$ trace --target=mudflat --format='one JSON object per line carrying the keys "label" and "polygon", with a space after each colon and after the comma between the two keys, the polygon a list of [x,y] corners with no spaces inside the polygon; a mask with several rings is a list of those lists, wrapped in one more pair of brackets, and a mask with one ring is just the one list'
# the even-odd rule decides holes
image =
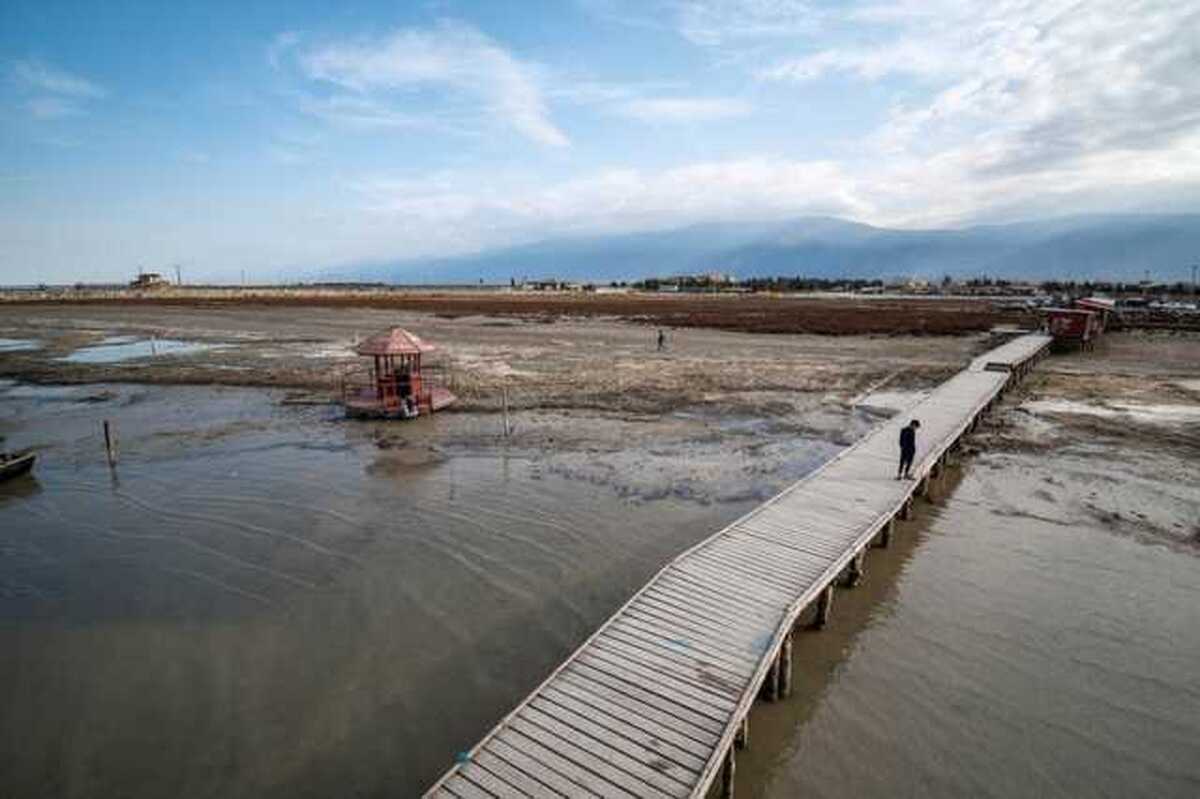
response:
{"label": "mudflat", "polygon": [[[667,560],[819,465],[989,347],[988,335],[827,335],[668,328],[665,351],[656,350],[656,324],[601,316],[445,315],[391,308],[44,304],[0,307],[0,432],[6,448],[37,447],[42,456],[32,478],[0,486],[0,609],[0,683],[10,687],[0,719],[0,792],[17,795],[240,796],[417,795]],[[1092,353],[1060,353],[1042,363],[969,441],[970,452],[890,549],[872,553],[864,587],[842,594],[832,628],[797,643],[797,697],[756,711],[753,743],[739,766],[739,791],[765,796],[818,795],[1009,795],[1027,788],[1044,795],[1193,795],[1200,776],[1186,745],[1200,734],[1192,665],[1200,651],[1193,601],[1200,596],[1196,416],[1200,411],[1200,335],[1125,332],[1106,336]],[[334,401],[339,373],[355,367],[354,341],[395,324],[433,340],[464,401],[449,411],[405,423],[346,421]],[[106,467],[99,423],[112,419],[121,441],[118,468]],[[512,435],[504,436],[498,396],[509,389]]]}

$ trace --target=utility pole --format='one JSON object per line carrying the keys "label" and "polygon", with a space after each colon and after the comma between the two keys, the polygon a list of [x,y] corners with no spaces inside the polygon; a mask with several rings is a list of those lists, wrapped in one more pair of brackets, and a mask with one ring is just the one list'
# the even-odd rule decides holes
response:
{"label": "utility pole", "polygon": [[181,272],[181,268],[178,263],[174,265],[174,269],[176,278],[176,282],[177,286],[182,286]]}
{"label": "utility pole", "polygon": [[1197,277],[1198,265],[1194,263],[1191,268],[1192,272],[1192,294],[1194,298],[1197,294]]}

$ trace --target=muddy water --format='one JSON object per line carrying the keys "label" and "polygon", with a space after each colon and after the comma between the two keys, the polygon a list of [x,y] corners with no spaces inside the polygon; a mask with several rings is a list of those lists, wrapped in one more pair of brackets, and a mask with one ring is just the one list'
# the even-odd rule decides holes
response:
{"label": "muddy water", "polygon": [[[431,781],[668,558],[746,509],[753,499],[696,501],[694,492],[629,493],[602,468],[579,475],[580,455],[564,464],[497,449],[443,451],[433,444],[465,424],[448,415],[397,427],[344,423],[330,407],[280,407],[278,395],[250,391],[109,386],[41,387],[0,385],[0,430],[9,449],[36,444],[42,453],[35,476],[0,488],[0,796],[412,796]],[[111,473],[104,462],[100,419],[113,419],[119,436],[119,466]]]}
{"label": "muddy water", "polygon": [[[616,421],[569,418],[570,448],[561,423],[521,416],[516,424],[530,446],[472,446],[496,419],[452,414],[397,427],[342,423],[330,407],[281,406],[284,395],[251,391],[123,386],[39,387],[0,384],[0,432],[8,449],[37,444],[42,454],[35,477],[0,489],[0,796],[412,796],[481,735],[665,560],[838,449],[752,420],[726,419],[702,440],[629,437],[619,451],[588,444],[589,428]],[[925,509],[891,550],[872,553],[865,585],[839,594],[832,628],[799,637],[795,698],[755,710],[751,747],[740,760],[740,796],[1016,795],[1195,796],[1200,790],[1200,688],[1194,666],[1200,651],[1200,572],[1194,548],[1104,524],[1112,512],[1087,514],[1101,472],[1141,492],[1102,445],[1071,456],[989,455],[973,461],[939,505]],[[116,421],[121,461],[114,474],[105,466],[98,421]],[[1194,506],[1186,484],[1163,512],[1177,517]],[[841,418],[846,430],[861,433],[862,419]]]}
{"label": "muddy water", "polygon": [[[1192,550],[1118,534],[1094,519],[1059,520],[1018,515],[1032,476],[1052,494],[1071,492],[1072,477],[1058,470],[1053,456],[989,455],[972,462],[914,522],[904,525],[898,547],[871,555],[867,583],[838,595],[834,624],[828,630],[799,635],[794,676],[798,691],[790,701],[757,709],[751,747],[740,760],[738,795],[771,797],[1020,796],[1194,797],[1200,794],[1200,676],[1200,557]],[[1103,461],[1094,461],[1092,470],[1105,472]]]}

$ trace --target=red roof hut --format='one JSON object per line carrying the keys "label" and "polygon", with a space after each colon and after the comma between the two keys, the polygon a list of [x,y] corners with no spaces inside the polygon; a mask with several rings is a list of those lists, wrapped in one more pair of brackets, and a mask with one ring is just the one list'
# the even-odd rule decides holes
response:
{"label": "red roof hut", "polygon": [[1077,345],[1083,348],[1091,348],[1093,341],[1103,331],[1100,317],[1097,312],[1080,308],[1049,308],[1044,311],[1047,323],[1047,331],[1053,336],[1056,346]]}
{"label": "red roof hut", "polygon": [[346,377],[343,383],[343,401],[348,415],[357,416],[395,418],[411,418],[422,413],[440,410],[456,399],[434,376],[425,371],[428,365],[423,363],[423,356],[436,350],[435,346],[397,326],[367,339],[356,347],[357,354],[373,359],[367,369]]}

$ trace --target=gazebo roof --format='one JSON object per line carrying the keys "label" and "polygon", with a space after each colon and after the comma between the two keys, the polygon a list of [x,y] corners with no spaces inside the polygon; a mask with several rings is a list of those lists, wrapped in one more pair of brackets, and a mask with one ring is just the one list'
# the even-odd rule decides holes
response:
{"label": "gazebo roof", "polygon": [[377,355],[419,354],[434,351],[436,347],[413,334],[399,327],[395,327],[375,335],[361,342],[356,349],[357,354],[370,356]]}

